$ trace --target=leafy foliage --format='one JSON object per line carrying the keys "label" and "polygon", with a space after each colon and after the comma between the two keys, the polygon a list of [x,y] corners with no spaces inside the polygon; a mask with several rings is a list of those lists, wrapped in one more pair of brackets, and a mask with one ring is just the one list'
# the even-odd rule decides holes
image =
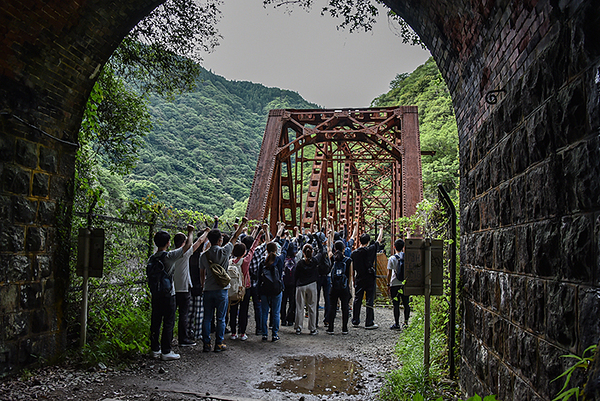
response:
{"label": "leafy foliage", "polygon": [[570,399],[573,395],[577,401],[583,394],[583,389],[578,386],[568,387],[571,381],[572,375],[579,370],[587,371],[590,365],[593,361],[593,356],[596,351],[597,345],[592,345],[584,350],[582,356],[575,355],[571,354],[562,356],[565,358],[570,358],[575,359],[576,362],[559,376],[551,381],[555,381],[565,376],[565,383],[557,395],[552,401],[560,401],[558,400],[566,401]]}
{"label": "leafy foliage", "polygon": [[248,197],[258,158],[268,111],[272,108],[314,108],[318,106],[307,102],[294,92],[247,82],[229,81],[203,69],[197,87],[193,92],[178,95],[171,103],[157,96],[151,96],[149,109],[154,122],[152,130],[145,139],[146,146],[140,151],[140,162],[131,174],[124,177],[126,186],[133,197],[139,199],[153,193],[162,201],[179,209],[189,209],[212,215],[221,215],[223,211]]}
{"label": "leafy foliage", "polygon": [[[218,1],[199,2],[194,0],[168,0],[137,24],[117,48],[101,72],[88,100],[79,136],[81,146],[77,155],[76,176],[76,204],[88,203],[92,207],[98,202],[103,203],[102,193],[106,188],[102,185],[101,178],[115,185],[121,184],[102,172],[106,169],[116,175],[122,175],[130,172],[137,162],[139,150],[143,144],[142,138],[150,131],[151,123],[147,105],[147,94],[149,90],[162,96],[170,96],[192,88],[201,70],[196,61],[200,61],[199,50],[209,51],[217,45],[219,37],[216,27],[220,14],[217,8]],[[119,198],[125,195],[121,189],[113,188],[113,193],[119,192]]]}
{"label": "leafy foliage", "polygon": [[[104,161],[109,170],[118,174],[127,174],[135,164],[137,160],[135,156],[143,144],[142,139],[151,128],[150,116],[147,109],[146,101],[125,84],[123,80],[115,74],[107,67],[100,76],[89,98],[79,136],[80,143],[86,152],[90,152]],[[95,160],[95,164],[101,160]]]}
{"label": "leafy foliage", "polygon": [[425,395],[429,400],[442,391],[435,385],[443,376],[443,371],[445,352],[445,322],[447,316],[440,297],[432,297],[432,303],[431,307],[432,315],[431,319],[430,362],[429,376],[427,376],[423,365],[424,351],[424,332],[423,328],[424,320],[424,297],[413,297],[411,299],[411,312],[412,316],[409,325],[401,333],[395,348],[395,352],[402,364],[402,368],[392,371],[387,375],[385,384],[381,392],[381,398],[385,400],[412,400],[414,394],[419,393]]}
{"label": "leafy foliage", "polygon": [[[373,29],[373,25],[377,22],[377,18],[379,14],[379,6],[383,6],[387,11],[388,18],[398,24],[399,35],[402,39],[404,43],[425,47],[423,43],[418,36],[404,20],[390,9],[382,0],[328,0],[326,5],[321,10],[321,15],[329,14],[333,18],[341,20],[337,29],[348,29],[350,33],[360,30],[367,32]],[[313,0],[263,0],[264,5],[272,5],[276,7],[285,6],[289,8],[292,6],[298,6],[307,9],[312,8]]]}
{"label": "leafy foliage", "polygon": [[167,0],[136,25],[111,56],[109,64],[117,74],[136,86],[144,93],[152,93],[169,96],[193,89],[200,72],[201,51],[210,51],[217,45],[220,38],[216,25],[220,18],[220,12],[217,7],[219,0]]}
{"label": "leafy foliage", "polygon": [[[105,293],[104,302],[94,302],[93,307],[90,311],[89,327],[90,341],[82,350],[83,356],[88,363],[95,364],[128,359],[146,351],[148,347],[147,335],[150,324],[150,307],[149,298],[145,295],[143,290],[139,289],[138,294],[139,300],[132,299],[130,288],[123,290],[123,288],[113,287],[110,292]],[[119,292],[119,297],[114,293],[115,289]]]}
{"label": "leafy foliage", "polygon": [[419,126],[421,142],[421,150],[426,151],[436,151],[435,156],[422,156],[422,169],[425,198],[436,198],[437,184],[442,183],[454,201],[458,199],[459,164],[458,151],[458,131],[453,111],[451,98],[447,87],[432,57],[424,65],[420,66],[411,74],[398,74],[390,85],[391,89],[388,93],[381,95],[372,102],[373,106],[382,107],[386,106],[417,105],[419,114]]}

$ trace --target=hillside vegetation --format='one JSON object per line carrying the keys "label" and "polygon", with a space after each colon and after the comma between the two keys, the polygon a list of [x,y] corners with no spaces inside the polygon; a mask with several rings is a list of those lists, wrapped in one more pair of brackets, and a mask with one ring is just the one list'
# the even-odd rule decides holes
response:
{"label": "hillside vegetation", "polygon": [[450,93],[432,57],[426,63],[420,66],[412,73],[398,74],[390,85],[391,90],[375,99],[371,105],[376,107],[410,105],[418,106],[421,149],[425,151],[436,151],[434,156],[422,156],[422,170],[425,198],[436,198],[437,184],[442,183],[456,201],[459,175],[458,140],[457,127],[452,105]]}
{"label": "hillside vegetation", "polygon": [[182,94],[169,101],[157,96],[151,97],[149,107],[154,129],[145,137],[145,145],[140,152],[138,165],[130,174],[124,177],[124,182],[131,196],[140,199],[153,192],[161,201],[176,208],[193,210],[208,214],[222,214],[225,209],[232,207],[235,201],[243,201],[249,194],[269,110],[280,108],[313,108],[317,106],[306,101],[297,93],[276,88],[268,88],[262,85],[249,82],[229,81],[204,69],[197,87],[193,92]]}

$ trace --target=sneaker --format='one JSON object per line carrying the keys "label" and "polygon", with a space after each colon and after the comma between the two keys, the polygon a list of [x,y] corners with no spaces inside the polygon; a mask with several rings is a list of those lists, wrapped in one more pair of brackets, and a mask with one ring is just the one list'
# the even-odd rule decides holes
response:
{"label": "sneaker", "polygon": [[211,344],[209,343],[205,343],[203,347],[203,352],[210,352],[211,350]]}
{"label": "sneaker", "polygon": [[397,324],[394,324],[390,326],[390,329],[393,330],[399,330],[400,328],[401,327]]}
{"label": "sneaker", "polygon": [[268,336],[262,336],[262,341],[268,341]]}
{"label": "sneaker", "polygon": [[189,340],[179,341],[179,346],[188,347],[195,346],[196,344],[196,342]]}
{"label": "sneaker", "polygon": [[346,330],[342,330],[342,335],[348,335],[349,333],[347,329]]}
{"label": "sneaker", "polygon": [[378,328],[379,327],[378,324],[374,323],[373,324],[369,326],[365,326],[365,329],[369,330],[373,330]]}
{"label": "sneaker", "polygon": [[272,342],[276,342],[280,340],[280,337],[276,335],[272,337]]}
{"label": "sneaker", "polygon": [[242,341],[246,341],[248,338],[249,337],[245,334],[243,334],[238,338]]}
{"label": "sneaker", "polygon": [[150,354],[150,356],[155,359],[157,359],[161,357],[161,352],[160,350],[156,351],[152,351],[151,349]]}
{"label": "sneaker", "polygon": [[180,359],[180,355],[175,353],[172,351],[166,354],[162,353],[161,358],[163,361],[167,361],[176,360]]}
{"label": "sneaker", "polygon": [[302,330],[298,328],[298,329],[295,330],[295,333],[298,335],[300,335],[302,331]]}
{"label": "sneaker", "polygon": [[326,321],[323,322],[325,327],[328,327],[329,325],[330,324]]}
{"label": "sneaker", "polygon": [[228,347],[224,344],[215,344],[214,352],[221,352],[226,350],[227,348]]}
{"label": "sneaker", "polygon": [[311,330],[310,333],[310,335],[316,335],[318,334],[318,330]]}
{"label": "sneaker", "polygon": [[237,334],[233,334],[230,336],[231,340],[235,340],[238,339],[238,335]]}
{"label": "sneaker", "polygon": [[320,306],[319,304],[318,309],[319,310],[324,310],[325,309],[324,306]]}
{"label": "sneaker", "polygon": [[360,323],[358,322],[352,322],[352,326],[356,328],[360,326]]}
{"label": "sneaker", "polygon": [[330,330],[332,331],[328,330],[326,330],[326,333],[329,335],[334,335],[334,331]]}

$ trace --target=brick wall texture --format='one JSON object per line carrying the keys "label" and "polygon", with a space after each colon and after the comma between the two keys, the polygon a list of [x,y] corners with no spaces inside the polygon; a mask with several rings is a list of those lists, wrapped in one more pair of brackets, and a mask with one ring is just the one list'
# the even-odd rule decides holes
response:
{"label": "brick wall texture", "polygon": [[64,294],[68,286],[69,224],[72,206],[74,165],[77,137],[84,106],[98,71],[130,28],[161,1],[104,1],[52,0],[47,1],[19,0],[0,2],[0,326],[0,377],[17,368],[53,359],[66,349],[64,323]]}
{"label": "brick wall texture", "polygon": [[[462,0],[384,0],[411,25],[429,47],[451,90],[459,129],[461,166],[461,273],[463,309],[461,351],[461,385],[468,394],[498,394],[501,400],[551,400],[560,386],[552,381],[569,363],[559,355],[582,352],[585,347],[600,342],[600,141],[600,2],[593,0]],[[0,325],[0,375],[40,359],[50,359],[64,349],[63,297],[68,277],[66,267],[75,147],[40,134],[16,117],[64,141],[75,142],[83,108],[98,70],[128,30],[160,1],[57,1],[23,0],[0,4],[0,172]],[[485,102],[490,91],[498,91],[495,104]]]}
{"label": "brick wall texture", "polygon": [[[462,387],[470,394],[497,394],[500,400],[551,400],[560,389],[562,382],[550,382],[573,363],[560,355],[582,352],[588,346],[599,343],[600,335],[600,212],[600,141],[599,137],[600,51],[600,3],[596,1],[550,1],[522,0],[438,1],[389,1],[390,5],[412,25],[428,45],[451,90],[460,135],[461,283],[463,309],[460,374]],[[498,90],[496,104],[486,103],[487,92]]]}

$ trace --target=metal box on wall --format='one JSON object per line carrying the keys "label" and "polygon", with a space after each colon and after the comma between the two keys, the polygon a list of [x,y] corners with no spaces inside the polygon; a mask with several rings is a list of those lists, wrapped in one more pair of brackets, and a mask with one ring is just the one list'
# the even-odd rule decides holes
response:
{"label": "metal box on wall", "polygon": [[76,269],[76,274],[79,276],[83,276],[83,272],[86,256],[86,242],[89,238],[88,277],[102,277],[103,273],[104,247],[105,237],[105,233],[104,229],[98,228],[94,229],[80,228],[78,238],[78,255]]}
{"label": "metal box on wall", "polygon": [[[405,242],[405,276],[404,295],[425,295],[425,251],[427,246],[425,239],[407,239]],[[431,295],[443,295],[443,240],[431,240]]]}

